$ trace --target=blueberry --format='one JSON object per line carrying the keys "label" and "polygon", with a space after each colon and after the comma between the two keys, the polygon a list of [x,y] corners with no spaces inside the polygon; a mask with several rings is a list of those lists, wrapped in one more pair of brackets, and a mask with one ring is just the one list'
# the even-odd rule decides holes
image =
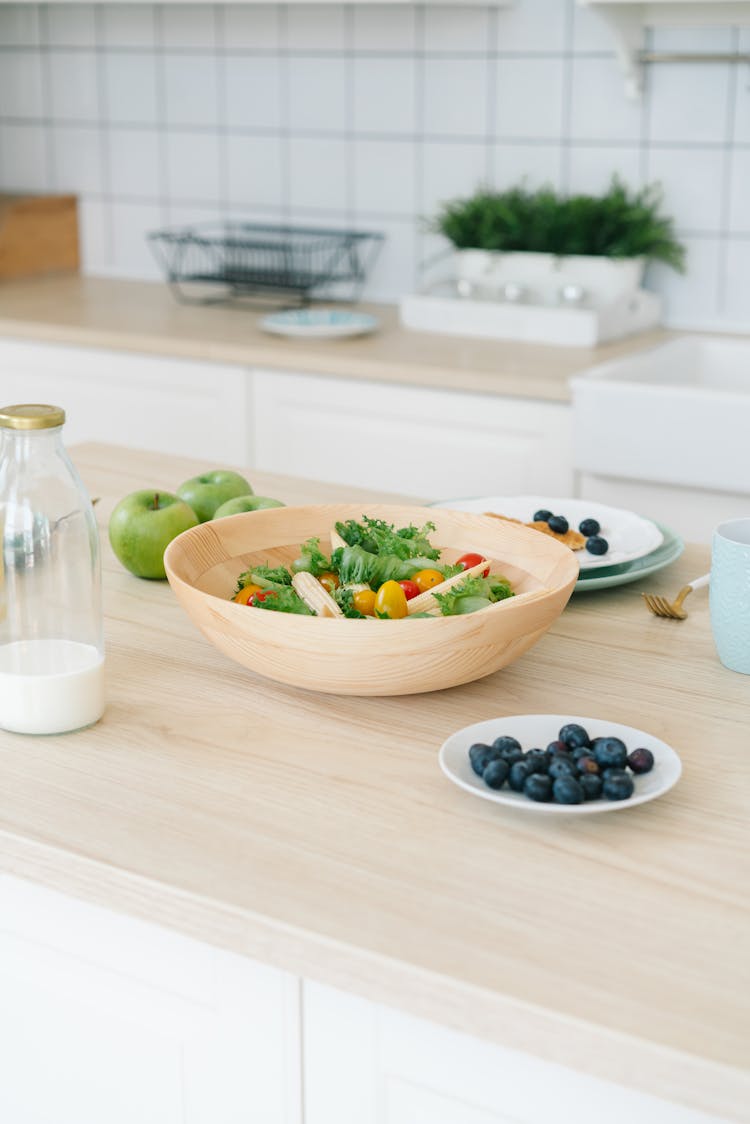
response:
{"label": "blueberry", "polygon": [[570,756],[575,760],[577,760],[583,756],[590,756],[592,753],[592,748],[586,744],[585,746],[573,747],[569,750]]}
{"label": "blueberry", "polygon": [[643,774],[651,771],[654,765],[654,757],[651,751],[645,748],[638,748],[631,753],[627,758],[627,762],[634,774]]}
{"label": "blueberry", "polygon": [[550,742],[546,748],[546,752],[551,755],[558,753],[568,753],[568,746],[563,742],[559,740],[554,741]]}
{"label": "blueberry", "polygon": [[500,757],[489,762],[483,773],[484,782],[492,789],[498,789],[502,788],[506,781],[510,770],[508,763]]}
{"label": "blueberry", "polygon": [[549,760],[547,755],[542,749],[532,749],[525,755],[524,760],[529,767],[530,773],[546,773],[549,765]]}
{"label": "blueberry", "polygon": [[575,761],[567,755],[559,754],[554,757],[549,766],[549,775],[554,779],[565,777],[576,778],[578,773]]}
{"label": "blueberry", "polygon": [[552,512],[546,509],[540,509],[534,513],[533,520],[538,521],[547,522],[552,516]]}
{"label": "blueberry", "polygon": [[549,802],[552,798],[552,793],[553,783],[550,777],[542,774],[533,774],[526,779],[523,788],[524,794],[532,800],[539,802]]}
{"label": "blueberry", "polygon": [[576,764],[578,772],[584,774],[593,774],[595,775],[599,773],[599,765],[595,758],[589,754],[584,754],[577,758]]}
{"label": "blueberry", "polygon": [[595,536],[599,534],[601,528],[599,522],[593,518],[585,518],[579,525],[579,532],[586,537]]}
{"label": "blueberry", "polygon": [[609,544],[607,540],[600,536],[595,536],[587,538],[585,546],[588,553],[599,556],[606,554],[609,549]]}
{"label": "blueberry", "polygon": [[511,749],[500,750],[500,757],[507,762],[509,766],[516,762],[524,759],[525,755],[522,749],[509,748]]}
{"label": "blueberry", "polygon": [[558,515],[551,515],[547,521],[550,529],[551,530],[559,534],[566,534],[569,529],[569,522],[564,516]]}
{"label": "blueberry", "polygon": [[469,750],[469,758],[472,769],[480,778],[483,774],[484,770],[491,760],[495,759],[500,756],[497,751],[491,746],[481,743],[474,743]]}
{"label": "blueberry", "polygon": [[579,785],[583,790],[585,799],[590,800],[600,798],[602,791],[602,780],[597,774],[585,774],[579,777]]}
{"label": "blueberry", "polygon": [[559,732],[559,739],[567,745],[571,749],[590,745],[589,738],[587,731],[582,726],[572,723],[562,727]]}
{"label": "blueberry", "polygon": [[493,748],[501,752],[512,749],[522,750],[520,742],[516,738],[509,736],[501,736],[496,738],[492,744]]}
{"label": "blueberry", "polygon": [[595,759],[602,769],[611,768],[624,769],[627,762],[627,749],[623,741],[616,737],[603,737],[597,739],[593,749]]}
{"label": "blueberry", "polygon": [[605,777],[603,784],[603,794],[607,799],[615,801],[628,799],[632,796],[634,789],[634,784],[632,779],[628,774],[623,771],[613,770],[610,775]]}
{"label": "blueberry", "polygon": [[509,787],[517,792],[521,792],[528,777],[532,775],[530,767],[525,760],[515,761],[511,766],[508,781]]}
{"label": "blueberry", "polygon": [[566,776],[561,776],[554,780],[553,789],[553,797],[555,802],[562,804],[578,804],[583,802],[585,798],[584,791],[580,783],[572,777]]}

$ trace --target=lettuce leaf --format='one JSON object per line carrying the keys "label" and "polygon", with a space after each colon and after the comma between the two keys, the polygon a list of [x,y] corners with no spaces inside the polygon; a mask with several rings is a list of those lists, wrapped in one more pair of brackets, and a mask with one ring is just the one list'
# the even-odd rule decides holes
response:
{"label": "lettuce leaf", "polygon": [[300,549],[300,555],[292,564],[293,572],[308,572],[317,577],[331,569],[331,561],[320,549],[320,538],[314,537],[303,543]]}
{"label": "lettuce leaf", "polygon": [[370,553],[390,555],[403,559],[419,557],[434,561],[439,557],[439,552],[429,541],[428,534],[435,529],[435,525],[429,521],[421,529],[412,525],[398,530],[391,524],[379,519],[363,516],[362,523],[350,519],[336,524],[336,530],[348,545],[361,547]]}
{"label": "lettuce leaf", "polygon": [[443,593],[434,594],[443,615],[462,615],[480,610],[498,601],[514,595],[508,580],[497,576],[484,577],[479,575],[467,578]]}
{"label": "lettuce leaf", "polygon": [[303,615],[314,616],[312,612],[292,587],[281,587],[278,592],[274,590],[273,595],[268,597],[254,607],[259,609]]}
{"label": "lettuce leaf", "polygon": [[332,565],[337,571],[342,585],[366,583],[376,589],[387,580],[405,581],[421,569],[432,567],[434,561],[425,557],[404,559],[392,554],[375,554],[365,550],[360,544],[337,549],[332,555]]}

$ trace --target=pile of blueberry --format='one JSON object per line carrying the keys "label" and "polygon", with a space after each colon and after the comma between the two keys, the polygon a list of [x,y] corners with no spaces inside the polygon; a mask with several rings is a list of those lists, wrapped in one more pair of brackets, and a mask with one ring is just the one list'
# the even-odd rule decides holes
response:
{"label": "pile of blueberry", "polygon": [[[586,539],[585,548],[589,553],[599,556],[606,554],[609,549],[609,542],[600,535],[601,526],[595,518],[585,518],[579,525],[578,530]],[[566,534],[569,529],[569,523],[565,516],[554,514],[546,509],[541,509],[534,513],[534,522],[546,522],[551,530],[559,534]]]}
{"label": "pile of blueberry", "polygon": [[469,748],[469,757],[472,769],[492,789],[502,789],[507,782],[510,789],[538,802],[553,802],[561,804],[577,804],[602,797],[613,801],[628,800],[634,793],[633,775],[648,773],[654,766],[654,757],[650,750],[640,747],[629,754],[625,743],[618,737],[606,736],[590,739],[586,729],[571,722],[560,729],[557,740],[551,742],[546,749],[534,748],[525,753],[516,737],[500,736],[492,744],[476,743]]}

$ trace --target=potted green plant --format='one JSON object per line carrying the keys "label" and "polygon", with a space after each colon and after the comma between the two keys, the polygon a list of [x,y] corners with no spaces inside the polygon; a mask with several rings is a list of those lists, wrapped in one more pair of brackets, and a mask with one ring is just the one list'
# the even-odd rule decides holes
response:
{"label": "potted green plant", "polygon": [[658,185],[631,191],[615,177],[607,191],[599,196],[582,194],[565,196],[548,187],[531,192],[523,184],[499,193],[481,187],[472,197],[445,203],[432,226],[457,248],[457,278],[480,295],[493,295],[511,281],[529,289],[536,300],[550,304],[568,283],[587,291],[593,304],[607,304],[638,289],[647,261],[660,261],[678,270],[684,269],[684,249],[675,236],[672,220],[661,212],[662,194]]}

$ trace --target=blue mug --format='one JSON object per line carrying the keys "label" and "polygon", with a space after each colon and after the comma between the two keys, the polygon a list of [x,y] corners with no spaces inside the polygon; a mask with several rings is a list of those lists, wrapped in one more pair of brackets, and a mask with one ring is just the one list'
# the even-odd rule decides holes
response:
{"label": "blue mug", "polygon": [[750,675],[750,517],[733,520],[720,524],[713,534],[710,591],[710,609],[713,634],[719,658],[724,665],[734,671]]}

